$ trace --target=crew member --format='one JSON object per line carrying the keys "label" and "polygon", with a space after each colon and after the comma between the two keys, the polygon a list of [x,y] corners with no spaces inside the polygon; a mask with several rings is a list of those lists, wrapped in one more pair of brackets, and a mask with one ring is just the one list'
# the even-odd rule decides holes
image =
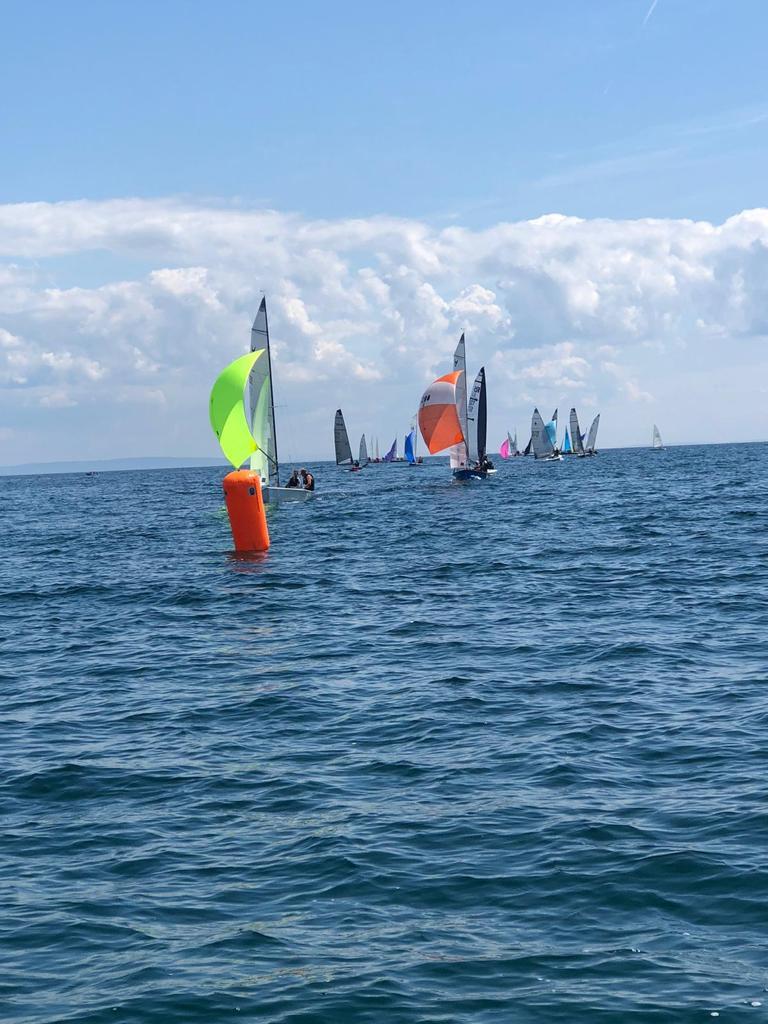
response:
{"label": "crew member", "polygon": [[313,475],[304,468],[302,468],[300,472],[303,482],[305,490],[314,491],[315,487],[315,480]]}

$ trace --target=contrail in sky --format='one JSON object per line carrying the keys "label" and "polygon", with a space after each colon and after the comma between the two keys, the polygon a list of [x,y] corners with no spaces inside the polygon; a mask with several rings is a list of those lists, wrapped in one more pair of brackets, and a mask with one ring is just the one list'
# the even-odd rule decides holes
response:
{"label": "contrail in sky", "polygon": [[642,25],[643,29],[647,23],[652,15],[657,5],[658,0],[652,0],[652,1],[643,21]]}

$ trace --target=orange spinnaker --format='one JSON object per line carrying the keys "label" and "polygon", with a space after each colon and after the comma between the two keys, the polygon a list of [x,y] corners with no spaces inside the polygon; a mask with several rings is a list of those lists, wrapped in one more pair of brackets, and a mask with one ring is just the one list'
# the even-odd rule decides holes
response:
{"label": "orange spinnaker", "polygon": [[463,371],[455,371],[439,378],[426,390],[421,400],[418,416],[420,431],[432,455],[465,441],[463,434],[456,405],[456,384]]}
{"label": "orange spinnaker", "polygon": [[262,493],[261,480],[259,474],[249,470],[237,470],[226,475],[223,484],[226,504],[236,551],[241,552],[257,552],[269,550],[270,542]]}

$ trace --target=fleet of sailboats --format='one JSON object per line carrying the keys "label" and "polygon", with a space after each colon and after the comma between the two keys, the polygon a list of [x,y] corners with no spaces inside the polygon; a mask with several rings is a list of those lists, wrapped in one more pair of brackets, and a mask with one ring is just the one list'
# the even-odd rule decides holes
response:
{"label": "fleet of sailboats", "polygon": [[[436,378],[421,396],[418,413],[404,438],[403,455],[399,456],[397,435],[383,458],[379,455],[379,439],[371,437],[373,459],[369,454],[365,433],[359,438],[358,459],[354,459],[342,410],[337,408],[334,419],[334,444],[336,464],[354,472],[374,463],[383,464],[423,465],[423,458],[417,454],[419,431],[431,455],[446,452],[453,477],[458,480],[484,479],[495,471],[487,453],[487,387],[485,367],[481,367],[469,389],[466,360],[466,337],[462,332],[454,353],[452,371]],[[211,419],[226,456],[235,465],[247,458],[251,469],[261,477],[264,499],[268,502],[307,499],[313,491],[281,485],[279,464],[271,352],[266,299],[262,298],[251,331],[250,354],[235,360],[219,376],[212,392]],[[498,450],[502,460],[530,454],[539,462],[560,462],[565,454],[584,458],[596,454],[600,414],[595,415],[586,434],[582,433],[576,408],[571,408],[562,443],[558,445],[558,408],[546,423],[536,407],[532,413],[530,439],[522,452],[518,446],[517,429],[513,435],[508,431]],[[653,425],[651,448],[656,451],[664,448],[657,424]]]}

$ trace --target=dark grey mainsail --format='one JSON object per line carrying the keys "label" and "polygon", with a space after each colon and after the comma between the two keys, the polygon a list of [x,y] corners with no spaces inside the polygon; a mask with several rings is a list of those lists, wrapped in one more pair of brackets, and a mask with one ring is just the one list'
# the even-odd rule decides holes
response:
{"label": "dark grey mainsail", "polygon": [[352,464],[352,452],[343,415],[340,408],[335,413],[334,432],[335,453],[337,465],[348,463]]}
{"label": "dark grey mainsail", "polygon": [[578,455],[584,453],[584,446],[577,414],[576,409],[572,408],[570,411],[570,432],[572,449],[574,454]]}

